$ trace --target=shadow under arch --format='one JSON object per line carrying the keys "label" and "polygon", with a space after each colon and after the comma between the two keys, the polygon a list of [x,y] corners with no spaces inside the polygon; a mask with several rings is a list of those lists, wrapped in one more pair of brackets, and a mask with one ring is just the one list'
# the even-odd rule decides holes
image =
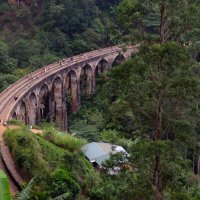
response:
{"label": "shadow under arch", "polygon": [[95,76],[97,76],[102,73],[108,70],[109,69],[109,65],[108,61],[104,60],[106,59],[101,59],[96,66],[95,71]]}
{"label": "shadow under arch", "polygon": [[18,120],[17,119],[17,115],[15,111],[12,113],[12,119]]}
{"label": "shadow under arch", "polygon": [[24,101],[22,101],[19,109],[19,120],[23,122],[25,124],[27,124],[28,119],[27,116],[27,107]]}
{"label": "shadow under arch", "polygon": [[123,63],[126,59],[124,55],[122,54],[118,54],[120,55],[116,56],[114,60],[113,59],[112,67],[114,67]]}
{"label": "shadow under arch", "polygon": [[49,122],[50,120],[49,114],[50,112],[50,92],[48,87],[47,84],[43,84],[40,89],[39,94],[39,103],[38,101],[39,107],[39,115],[38,119],[39,118],[37,123],[39,123],[42,121],[40,120],[45,120]]}

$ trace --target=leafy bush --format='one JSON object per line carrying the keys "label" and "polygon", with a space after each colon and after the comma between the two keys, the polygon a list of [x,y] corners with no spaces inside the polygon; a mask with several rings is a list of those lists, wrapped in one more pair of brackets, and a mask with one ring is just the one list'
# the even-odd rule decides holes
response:
{"label": "leafy bush", "polygon": [[70,130],[71,130],[77,134],[79,136],[86,139],[90,142],[99,141],[101,141],[101,137],[100,132],[101,131],[104,129],[104,120],[102,112],[98,109],[96,105],[92,105],[95,103],[93,103],[94,97],[89,97],[91,98],[86,97],[82,100],[84,101],[83,104],[84,105],[77,114],[73,115],[72,113],[69,118],[69,122]]}
{"label": "leafy bush", "polygon": [[60,195],[66,192],[66,191],[69,192],[70,196],[67,198],[70,200],[75,199],[76,195],[79,193],[80,187],[75,180],[75,177],[72,177],[71,173],[67,172],[67,171],[60,168],[57,168],[52,174],[50,178],[50,180],[51,186],[49,190],[51,194],[51,196],[55,197]]}
{"label": "leafy bush", "polygon": [[86,120],[81,120],[78,119],[74,120],[72,125],[70,126],[70,130],[78,135],[79,137],[87,139],[89,142],[98,141],[102,140],[101,139],[99,131],[95,125],[92,125],[88,124]]}
{"label": "leafy bush", "polygon": [[106,142],[112,143],[118,145],[122,146],[127,149],[130,148],[133,143],[133,141],[129,139],[125,139],[127,138],[121,136],[117,131],[113,130],[103,130],[105,131],[101,132],[101,136],[103,141]]}

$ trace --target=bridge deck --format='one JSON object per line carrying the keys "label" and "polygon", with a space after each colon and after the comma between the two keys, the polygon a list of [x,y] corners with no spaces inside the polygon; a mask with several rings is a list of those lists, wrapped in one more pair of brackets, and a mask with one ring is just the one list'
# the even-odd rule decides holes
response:
{"label": "bridge deck", "polygon": [[[15,106],[26,93],[27,92],[35,85],[39,83],[46,78],[52,75],[61,70],[74,65],[81,62],[87,61],[88,59],[100,57],[108,54],[113,52],[121,51],[121,49],[118,45],[113,47],[107,48],[99,50],[97,50],[87,53],[69,58],[65,58],[64,60],[64,64],[60,66],[60,62],[57,62],[50,65],[44,67],[24,77],[13,84],[0,94],[0,116],[1,124],[5,123],[4,122],[4,121],[8,121],[10,117],[10,115]],[[17,95],[18,99],[16,102],[14,99],[15,95],[16,97]],[[63,60],[60,61],[63,62]],[[45,74],[44,72],[45,69]]]}

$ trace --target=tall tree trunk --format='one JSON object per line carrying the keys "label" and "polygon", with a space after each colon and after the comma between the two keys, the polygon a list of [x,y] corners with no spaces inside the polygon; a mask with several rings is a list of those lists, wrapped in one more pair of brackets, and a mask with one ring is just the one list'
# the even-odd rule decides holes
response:
{"label": "tall tree trunk", "polygon": [[162,126],[162,99],[161,101],[162,96],[161,91],[159,91],[157,99],[156,113],[155,124],[155,141],[158,140],[162,139],[161,138]]}
{"label": "tall tree trunk", "polygon": [[197,170],[198,180],[198,186],[200,189],[200,156],[198,156]]}
{"label": "tall tree trunk", "polygon": [[[156,186],[155,196],[155,200],[163,200],[163,183],[162,170],[160,156],[160,152],[156,152],[155,157],[155,172],[154,170]],[[157,105],[156,116],[156,120],[155,124],[156,126],[155,137],[155,141],[161,140],[162,128],[162,96],[161,91],[159,91]]]}
{"label": "tall tree trunk", "polygon": [[165,5],[163,2],[160,8],[160,44],[164,44],[165,40]]}
{"label": "tall tree trunk", "polygon": [[159,152],[157,156],[156,154],[156,163],[155,176],[156,184],[155,199],[158,200],[163,200],[163,185],[162,172],[160,160],[160,157]]}

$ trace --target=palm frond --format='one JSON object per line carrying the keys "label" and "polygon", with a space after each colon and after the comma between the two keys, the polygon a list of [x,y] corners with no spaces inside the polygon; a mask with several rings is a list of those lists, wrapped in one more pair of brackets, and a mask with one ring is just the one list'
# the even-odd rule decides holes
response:
{"label": "palm frond", "polygon": [[71,195],[69,193],[65,193],[53,199],[54,200],[67,200],[65,199]]}
{"label": "palm frond", "polygon": [[31,196],[33,191],[32,190],[33,186],[35,182],[36,177],[35,177],[31,179],[25,189],[24,189],[19,193],[15,196],[14,200],[26,200],[30,199]]}

